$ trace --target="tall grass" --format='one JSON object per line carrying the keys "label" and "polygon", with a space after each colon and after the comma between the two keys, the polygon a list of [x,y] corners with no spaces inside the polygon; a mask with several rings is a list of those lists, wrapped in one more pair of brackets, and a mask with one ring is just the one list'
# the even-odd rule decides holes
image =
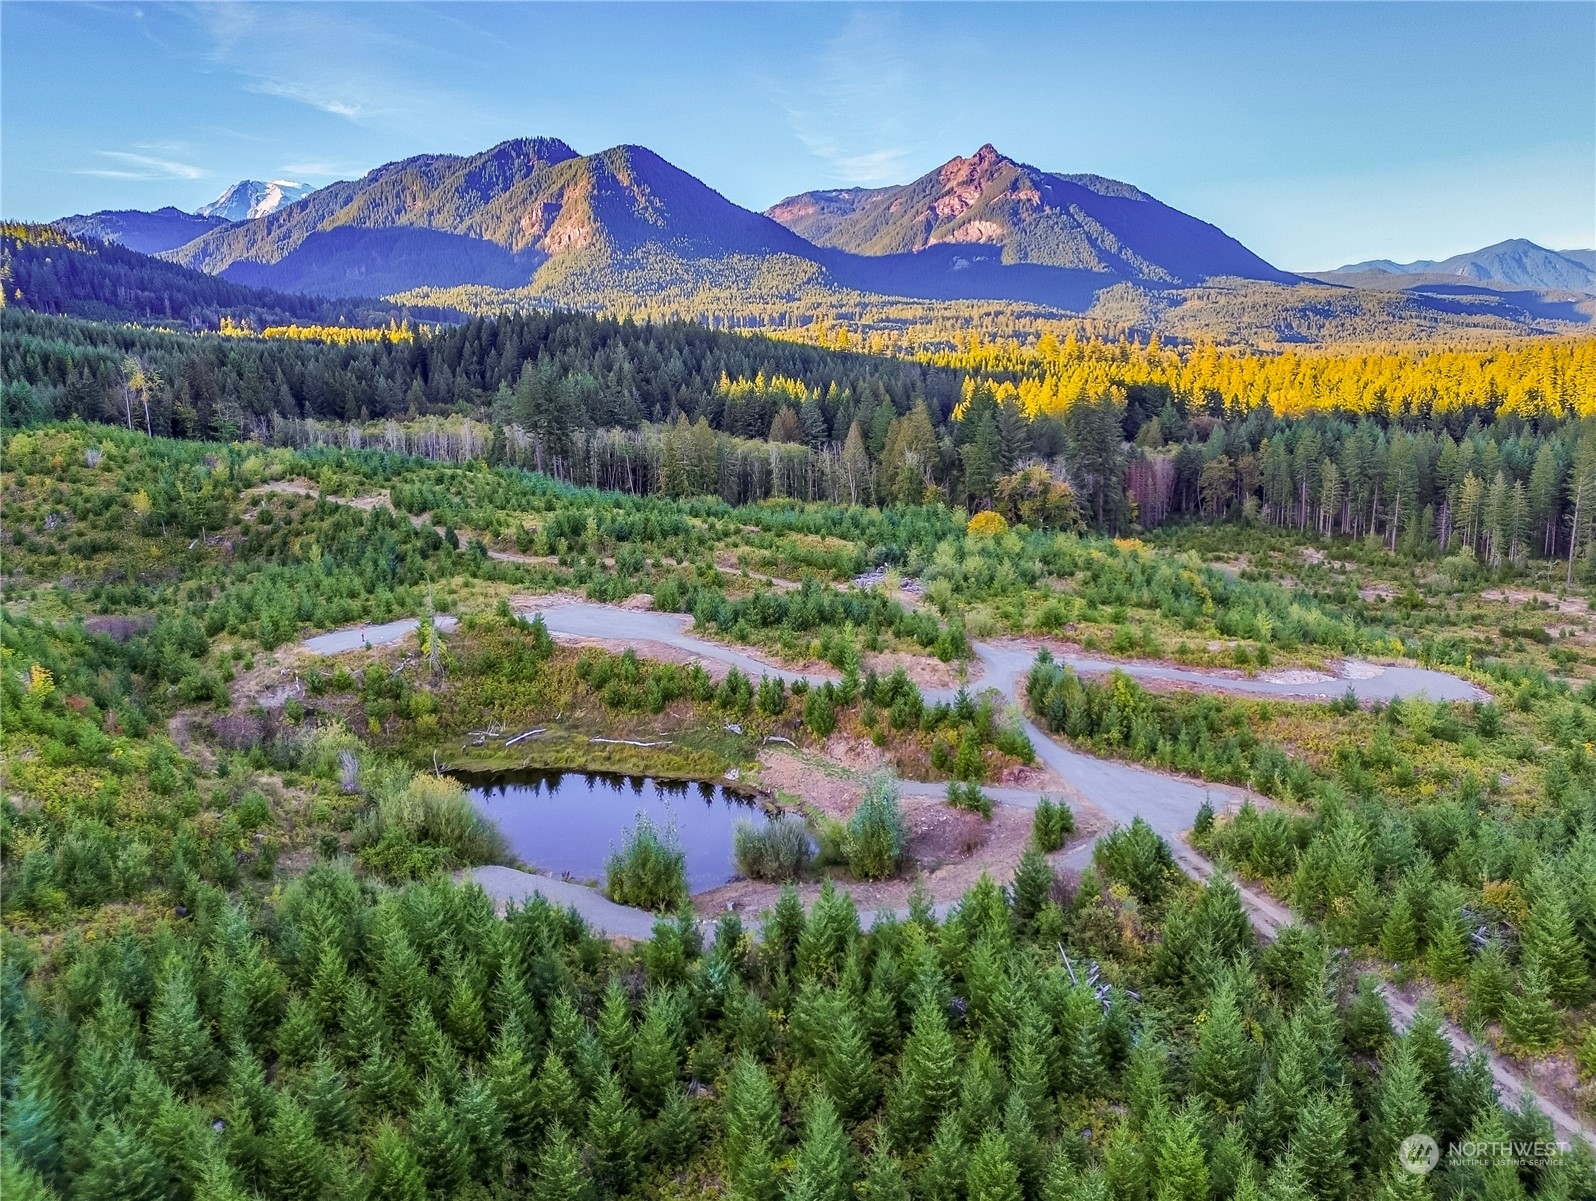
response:
{"label": "tall grass", "polygon": [[889,777],[881,776],[872,781],[848,825],[847,854],[850,871],[861,879],[876,880],[888,878],[896,872],[903,853],[904,833],[896,786]]}
{"label": "tall grass", "polygon": [[738,871],[747,878],[775,882],[796,880],[813,859],[814,847],[806,822],[797,815],[789,814],[761,825],[746,820],[737,822],[734,832],[734,855]]}
{"label": "tall grass", "polygon": [[622,845],[609,856],[606,869],[606,894],[617,903],[662,912],[676,907],[686,901],[688,894],[684,852],[679,845],[673,830],[668,827],[662,833],[645,813],[639,813],[634,824],[624,835]]}
{"label": "tall grass", "polygon": [[455,779],[418,771],[403,788],[389,787],[376,794],[374,810],[355,833],[362,860],[389,878],[413,878],[435,870],[506,861],[510,858],[506,840],[494,824],[475,809],[461,784]]}

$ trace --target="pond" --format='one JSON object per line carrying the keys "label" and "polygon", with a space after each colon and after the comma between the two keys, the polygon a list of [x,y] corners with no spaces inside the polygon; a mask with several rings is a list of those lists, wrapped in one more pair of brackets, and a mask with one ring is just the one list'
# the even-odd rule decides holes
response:
{"label": "pond", "polygon": [[672,830],[685,855],[689,890],[695,893],[723,885],[737,876],[733,855],[733,831],[737,822],[745,820],[763,825],[768,819],[761,808],[744,796],[713,783],[669,781],[601,773],[520,771],[486,774],[457,772],[478,810],[495,822],[517,857],[546,874],[569,874],[575,882],[604,881],[609,854],[619,846],[640,812],[647,815],[659,831]]}

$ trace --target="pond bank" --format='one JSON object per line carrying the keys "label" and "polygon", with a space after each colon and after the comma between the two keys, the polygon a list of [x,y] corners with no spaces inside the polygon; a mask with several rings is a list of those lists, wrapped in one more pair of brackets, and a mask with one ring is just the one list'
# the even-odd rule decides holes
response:
{"label": "pond bank", "polygon": [[763,826],[769,819],[765,809],[750,799],[713,783],[676,781],[592,772],[544,772],[456,773],[476,808],[502,831],[517,858],[567,882],[602,882],[611,853],[620,848],[628,832],[643,818],[672,839],[682,852],[689,892],[698,893],[723,886],[736,877],[733,834],[739,821]]}

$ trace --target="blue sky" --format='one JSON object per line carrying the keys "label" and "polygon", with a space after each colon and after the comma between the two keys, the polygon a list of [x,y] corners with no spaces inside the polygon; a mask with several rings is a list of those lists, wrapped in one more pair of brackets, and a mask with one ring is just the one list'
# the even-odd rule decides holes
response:
{"label": "blue sky", "polygon": [[237,179],[287,177],[321,185],[416,152],[472,152],[514,135],[551,134],[587,153],[628,141],[649,146],[739,203],[756,209],[807,188],[906,181],[985,142],[1045,169],[1117,176],[1220,226],[1278,265],[1306,270],[1369,257],[1437,258],[1517,235],[1559,248],[1596,242],[1596,4],[884,4],[71,4],[7,2],[0,6],[0,213],[31,220],[108,207],[199,206]]}

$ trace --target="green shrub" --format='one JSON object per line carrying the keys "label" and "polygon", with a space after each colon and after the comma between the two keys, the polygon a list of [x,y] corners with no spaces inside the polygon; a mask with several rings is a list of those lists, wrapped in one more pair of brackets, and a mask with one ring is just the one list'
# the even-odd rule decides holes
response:
{"label": "green shrub", "polygon": [[738,821],[734,831],[734,852],[736,865],[741,874],[751,879],[779,882],[795,880],[813,858],[813,844],[804,818],[789,814],[763,824],[757,824],[751,821]]}
{"label": "green shrub", "polygon": [[1039,801],[1033,817],[1033,839],[1040,850],[1046,853],[1059,850],[1069,835],[1075,831],[1074,815],[1066,803],[1053,801],[1044,795]]}
{"label": "green shrub", "polygon": [[1168,889],[1170,878],[1177,871],[1170,849],[1145,820],[1138,815],[1129,827],[1119,827],[1097,842],[1093,859],[1109,879],[1124,884],[1142,901],[1153,904],[1162,899]]}
{"label": "green shrub", "polygon": [[961,732],[951,767],[952,774],[955,780],[969,783],[978,784],[985,779],[985,768],[979,738],[973,727],[967,727]]}
{"label": "green shrub", "polygon": [[861,879],[875,880],[888,878],[895,873],[901,859],[904,837],[896,784],[889,777],[879,777],[871,783],[848,825],[847,858],[850,871]]}
{"label": "green shrub", "polygon": [[1035,756],[1034,747],[1019,722],[1016,714],[1013,720],[1007,722],[994,733],[993,743],[999,751],[1021,762],[1029,764],[1034,762]]}
{"label": "green shrub", "polygon": [[823,739],[829,736],[836,728],[836,718],[832,687],[828,684],[809,689],[805,698],[804,709],[804,722],[816,737]]}
{"label": "green shrub", "polygon": [[460,782],[449,777],[418,771],[402,790],[387,788],[377,792],[376,809],[356,833],[362,861],[389,878],[413,878],[435,870],[506,861],[510,856],[504,838],[496,826],[475,809]]}
{"label": "green shrub", "polygon": [[980,814],[984,818],[990,821],[992,814],[992,802],[982,790],[978,783],[954,781],[949,783],[947,791],[947,803],[951,806]]}
{"label": "green shrub", "polygon": [[445,867],[443,848],[418,843],[399,826],[391,826],[376,834],[374,826],[357,830],[358,862],[390,882],[424,878]]}
{"label": "green shrub", "polygon": [[606,894],[617,903],[662,912],[676,907],[685,901],[688,895],[684,852],[678,844],[672,830],[659,831],[647,815],[639,812],[635,824],[626,833],[621,847],[610,855],[606,867]]}
{"label": "green shrub", "polygon": [[743,715],[748,713],[753,703],[754,695],[753,686],[745,675],[733,666],[715,693],[715,702],[718,707],[732,714]]}
{"label": "green shrub", "polygon": [[818,868],[845,866],[849,863],[849,826],[840,821],[825,814],[813,815],[817,848],[814,863]]}
{"label": "green shrub", "polygon": [[763,676],[757,692],[757,704],[760,712],[773,717],[780,716],[786,708],[786,692],[783,679],[778,676]]}
{"label": "green shrub", "polygon": [[242,796],[236,805],[236,815],[242,830],[252,832],[271,823],[272,817],[269,805],[265,797],[259,790],[251,789]]}
{"label": "green shrub", "polygon": [[451,778],[419,771],[404,792],[392,800],[378,802],[379,813],[386,813],[386,820],[397,823],[419,841],[445,847],[461,864],[495,862],[505,857],[507,849],[502,835],[493,824],[474,808],[461,783]]}

